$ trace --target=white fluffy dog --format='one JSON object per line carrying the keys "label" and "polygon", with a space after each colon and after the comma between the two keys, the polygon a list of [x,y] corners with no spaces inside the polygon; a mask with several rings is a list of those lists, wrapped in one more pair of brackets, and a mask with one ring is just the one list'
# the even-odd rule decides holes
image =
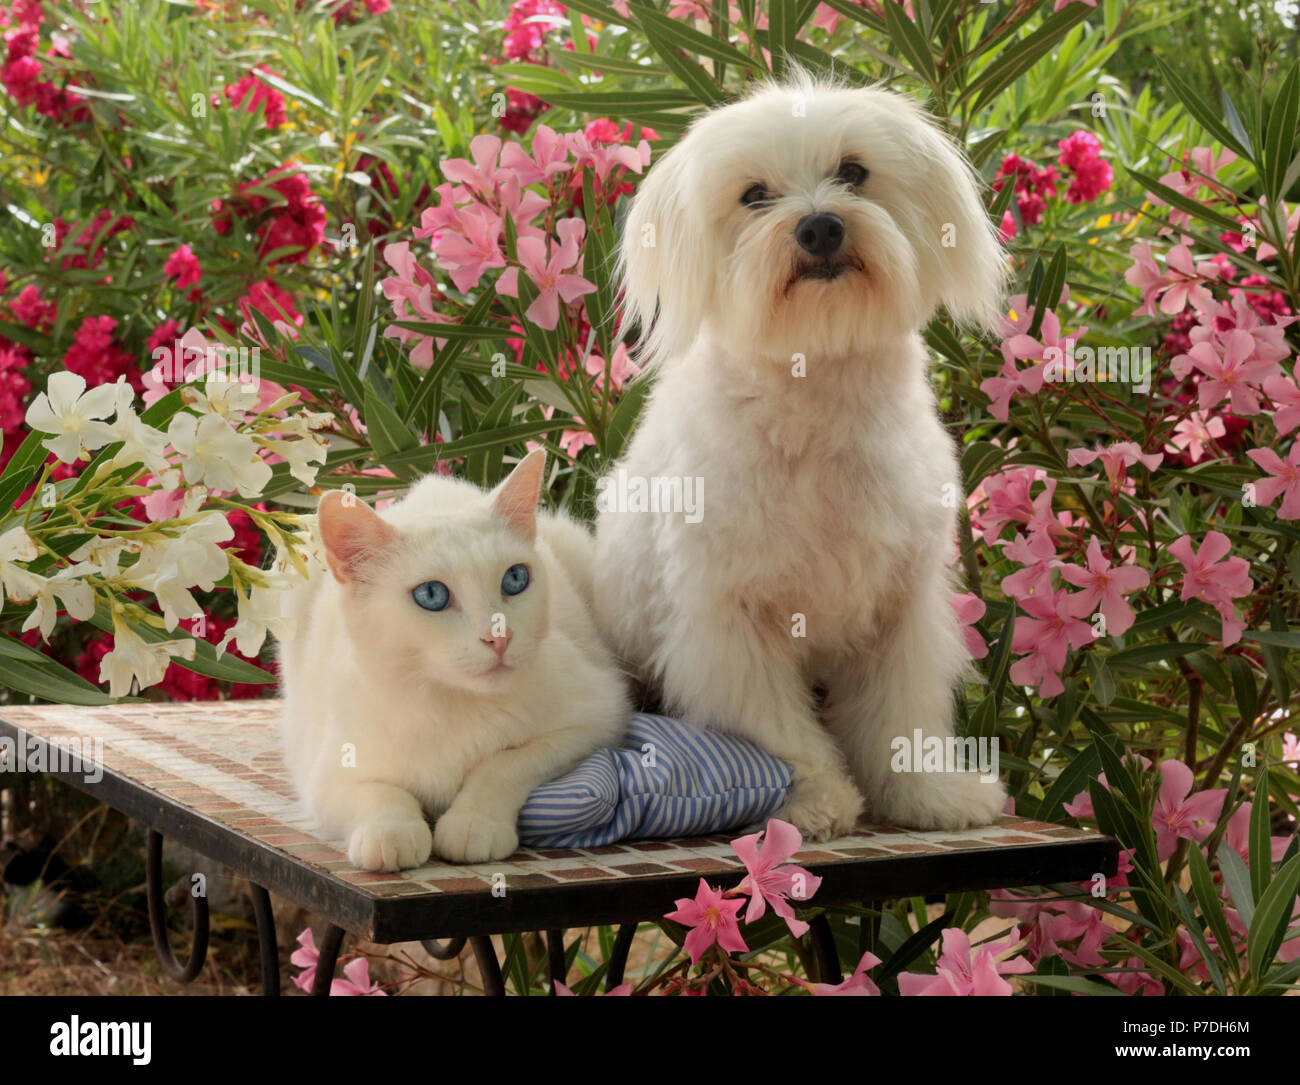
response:
{"label": "white fluffy dog", "polygon": [[951,738],[954,690],[969,660],[952,607],[949,569],[961,488],[954,442],[940,423],[920,333],[940,302],[962,322],[990,326],[999,310],[1005,264],[970,169],[960,152],[909,99],[883,90],[835,87],[800,75],[703,116],[651,170],[632,202],[621,249],[626,316],[638,322],[657,375],[651,398],[620,468],[653,495],[699,480],[704,503],[695,516],[658,512],[601,489],[596,576],[598,621],[625,661],[661,691],[668,711],[749,738],[794,766],[794,788],[784,816],[816,840],[851,829],[864,808],[874,821],[948,830],[990,822],[1005,805],[1003,788],[970,772],[892,772],[896,737]]}

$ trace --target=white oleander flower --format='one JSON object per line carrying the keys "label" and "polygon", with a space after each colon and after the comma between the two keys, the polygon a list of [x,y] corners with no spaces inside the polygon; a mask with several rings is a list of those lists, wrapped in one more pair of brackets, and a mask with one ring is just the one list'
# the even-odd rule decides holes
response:
{"label": "white oleander flower", "polygon": [[[329,448],[328,443],[316,433],[310,431],[305,420],[288,419],[279,424],[280,437],[258,436],[258,443],[280,456],[288,463],[291,475],[308,487],[314,486],[319,468],[312,466],[313,463],[324,464]],[[282,439],[285,434],[290,435],[292,439]]]}
{"label": "white oleander flower", "polygon": [[148,643],[121,621],[114,621],[114,648],[100,660],[99,681],[109,683],[111,697],[122,697],[130,695],[133,679],[143,689],[161,681],[172,657],[193,660],[196,646],[192,639],[176,640]]}
{"label": "white oleander flower", "polygon": [[123,553],[140,553],[145,545],[141,541],[118,537],[94,537],[68,555],[74,561],[90,563],[103,577],[116,577],[120,575],[120,560]]}
{"label": "white oleander flower", "polygon": [[88,572],[95,572],[94,567],[87,563],[80,564],[59,570],[54,576],[47,578],[31,574],[39,583],[35,596],[36,605],[23,624],[22,632],[38,627],[43,640],[47,640],[55,625],[59,608],[56,602],[56,596],[72,619],[85,622],[95,613],[95,593],[91,584],[80,578]]}
{"label": "white oleander flower", "polygon": [[272,468],[256,455],[256,445],[251,437],[238,432],[219,414],[204,414],[201,418],[183,411],[172,417],[168,432],[172,443],[182,457],[182,472],[187,483],[203,482],[212,490],[234,490],[247,498],[258,497],[272,477]]}
{"label": "white oleander flower", "polygon": [[196,385],[187,385],[181,389],[181,401],[204,414],[215,414],[234,423],[240,422],[247,411],[256,408],[260,400],[260,392],[255,382],[232,378],[221,370],[207,374],[201,391]]}
{"label": "white oleander flower", "polygon": [[115,468],[141,464],[157,477],[163,489],[175,489],[179,476],[165,455],[169,442],[167,434],[145,423],[133,409],[135,391],[121,377],[114,386],[116,397],[116,417],[110,428],[116,441],[121,441],[123,446],[111,462],[111,467]]}
{"label": "white oleander flower", "polygon": [[40,578],[14,562],[31,562],[39,556],[39,548],[23,526],[17,526],[0,535],[0,604],[6,595],[15,603],[24,603],[34,598],[39,589]]}
{"label": "white oleander flower", "polygon": [[206,514],[197,522],[188,526],[182,534],[147,546],[136,563],[125,572],[131,582],[154,594],[162,610],[165,628],[173,631],[181,620],[198,617],[202,612],[189,589],[210,591],[229,569],[227,553],[217,544],[234,538],[233,528],[221,513],[213,511]]}
{"label": "white oleander flower", "polygon": [[238,621],[228,629],[216,650],[219,659],[233,640],[241,654],[251,658],[256,657],[263,647],[268,631],[282,641],[293,638],[297,623],[290,613],[290,598],[289,589],[302,582],[300,577],[286,575],[271,575],[266,584],[254,586],[247,597],[238,596]]}
{"label": "white oleander flower", "polygon": [[101,385],[87,392],[85,378],[68,370],[50,374],[46,392],[39,393],[29,406],[25,418],[26,424],[35,431],[59,435],[41,444],[63,462],[71,464],[89,452],[103,447],[116,439],[112,428],[102,420],[115,410],[116,394],[114,385]]}

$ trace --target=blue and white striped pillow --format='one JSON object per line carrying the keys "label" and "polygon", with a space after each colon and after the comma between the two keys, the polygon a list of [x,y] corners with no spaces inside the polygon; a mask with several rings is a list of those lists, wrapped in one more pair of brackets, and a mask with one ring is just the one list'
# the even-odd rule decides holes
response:
{"label": "blue and white striped pillow", "polygon": [[521,844],[536,847],[597,847],[623,840],[698,835],[726,831],[766,820],[786,802],[792,774],[791,767],[745,739],[705,730],[666,716],[639,714],[632,718],[621,748],[599,750],[567,775],[536,788],[520,812],[518,826]]}

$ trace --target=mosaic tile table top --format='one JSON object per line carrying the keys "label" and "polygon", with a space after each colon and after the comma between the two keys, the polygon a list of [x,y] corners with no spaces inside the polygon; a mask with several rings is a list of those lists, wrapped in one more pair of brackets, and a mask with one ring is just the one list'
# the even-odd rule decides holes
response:
{"label": "mosaic tile table top", "polygon": [[[338,842],[319,839],[298,807],[279,752],[279,701],[129,705],[92,708],[53,706],[0,708],[0,745],[31,769],[49,771],[156,829],[353,932],[381,942],[607,923],[660,916],[678,896],[693,895],[699,876],[729,886],[744,872],[725,836],[625,843],[590,849],[523,849],[503,861],[457,866],[434,860],[424,867],[393,874],[356,871]],[[825,843],[811,844],[794,858],[824,879],[817,901],[856,901],[969,889],[1080,880],[1115,870],[1115,842],[1094,833],[1006,816],[990,827],[960,832],[922,832],[873,826]],[[74,750],[102,758],[103,777],[69,757]],[[63,747],[56,765],[50,745]]]}

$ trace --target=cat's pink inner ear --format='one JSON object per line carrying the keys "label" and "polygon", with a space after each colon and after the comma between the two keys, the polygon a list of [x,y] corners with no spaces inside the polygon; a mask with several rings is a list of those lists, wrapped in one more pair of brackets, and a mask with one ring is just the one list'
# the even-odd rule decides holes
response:
{"label": "cat's pink inner ear", "polygon": [[538,449],[524,457],[506,479],[498,486],[493,495],[495,512],[516,532],[532,544],[536,535],[536,511],[545,470],[545,450]]}
{"label": "cat's pink inner ear", "polygon": [[330,491],[321,498],[318,512],[320,532],[330,569],[337,580],[345,584],[357,580],[366,564],[382,553],[396,539],[395,529],[358,498],[343,491]]}

